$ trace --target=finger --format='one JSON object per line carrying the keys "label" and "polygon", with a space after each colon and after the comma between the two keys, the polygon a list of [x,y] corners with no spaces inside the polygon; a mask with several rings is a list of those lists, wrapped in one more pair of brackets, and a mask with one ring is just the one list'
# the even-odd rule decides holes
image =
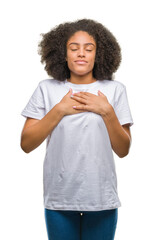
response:
{"label": "finger", "polygon": [[72,95],[72,88],[70,88],[68,94],[71,95]]}
{"label": "finger", "polygon": [[68,93],[67,93],[70,98],[72,97],[73,92],[72,88],[70,88]]}
{"label": "finger", "polygon": [[76,96],[71,96],[71,98],[75,100],[84,104],[88,103],[87,102],[87,100],[83,98]]}
{"label": "finger", "polygon": [[98,92],[99,95],[104,95],[99,89]]}
{"label": "finger", "polygon": [[94,95],[88,92],[83,92],[83,94],[89,97],[89,96]]}
{"label": "finger", "polygon": [[100,91],[98,91],[98,95],[103,97],[105,101],[109,102],[108,101],[108,99],[106,95],[105,95]]}
{"label": "finger", "polygon": [[72,107],[75,109],[78,110],[87,110],[86,107],[86,105],[76,105]]}
{"label": "finger", "polygon": [[84,98],[88,96],[88,98],[91,94],[87,92],[79,92],[77,93],[73,93],[73,96],[79,96]]}
{"label": "finger", "polygon": [[87,95],[80,93],[76,93],[72,95],[72,97],[80,99],[78,98],[83,99],[87,100]]}

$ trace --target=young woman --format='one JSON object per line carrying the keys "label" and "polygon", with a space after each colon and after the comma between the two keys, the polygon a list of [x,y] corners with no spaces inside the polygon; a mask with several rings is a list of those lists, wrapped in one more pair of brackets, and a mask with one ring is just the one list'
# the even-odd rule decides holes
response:
{"label": "young woman", "polygon": [[49,240],[112,240],[114,239],[118,215],[118,209],[121,205],[117,191],[117,180],[113,155],[113,151],[121,158],[125,157],[129,152],[131,141],[130,127],[133,123],[128,101],[126,89],[125,85],[120,82],[112,79],[113,74],[119,67],[121,60],[121,50],[117,41],[111,32],[100,23],[89,19],[83,19],[78,21],[61,24],[42,36],[43,37],[39,44],[39,53],[41,56],[41,62],[45,64],[45,69],[51,78],[40,81],[28,103],[21,114],[27,118],[21,136],[21,147],[24,152],[28,153],[34,150],[47,138],[46,154],[44,161],[44,202],[46,226]]}

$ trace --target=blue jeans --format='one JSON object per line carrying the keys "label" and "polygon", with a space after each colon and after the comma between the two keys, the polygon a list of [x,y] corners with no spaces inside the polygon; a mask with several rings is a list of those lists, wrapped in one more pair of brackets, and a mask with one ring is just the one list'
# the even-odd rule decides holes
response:
{"label": "blue jeans", "polygon": [[61,210],[53,210],[45,209],[45,219],[48,237],[49,240],[114,240],[118,216],[118,208],[110,210],[92,211],[85,211],[79,212],[81,211]]}

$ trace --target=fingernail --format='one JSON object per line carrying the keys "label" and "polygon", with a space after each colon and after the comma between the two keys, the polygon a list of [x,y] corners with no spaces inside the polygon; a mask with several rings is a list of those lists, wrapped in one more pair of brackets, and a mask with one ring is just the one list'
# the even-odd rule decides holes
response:
{"label": "fingernail", "polygon": [[[76,92],[76,94],[81,92],[79,91],[80,92]],[[73,94],[75,94],[74,92]]]}

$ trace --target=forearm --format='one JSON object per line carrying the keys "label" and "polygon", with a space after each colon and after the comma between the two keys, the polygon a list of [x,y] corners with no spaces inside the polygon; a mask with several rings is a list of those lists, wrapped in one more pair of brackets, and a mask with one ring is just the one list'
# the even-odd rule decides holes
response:
{"label": "forearm", "polygon": [[35,124],[31,126],[26,128],[22,135],[21,140],[21,146],[23,150],[27,153],[31,152],[33,150],[39,146],[53,130],[64,116],[58,104],[57,104],[40,120]]}
{"label": "forearm", "polygon": [[108,111],[106,111],[106,113],[102,115],[104,121],[107,128],[111,143],[112,147],[112,148],[117,155],[122,158],[123,157],[124,157],[128,154],[131,142],[130,136],[127,133],[123,128],[118,119],[112,106],[113,105],[109,105]]}

